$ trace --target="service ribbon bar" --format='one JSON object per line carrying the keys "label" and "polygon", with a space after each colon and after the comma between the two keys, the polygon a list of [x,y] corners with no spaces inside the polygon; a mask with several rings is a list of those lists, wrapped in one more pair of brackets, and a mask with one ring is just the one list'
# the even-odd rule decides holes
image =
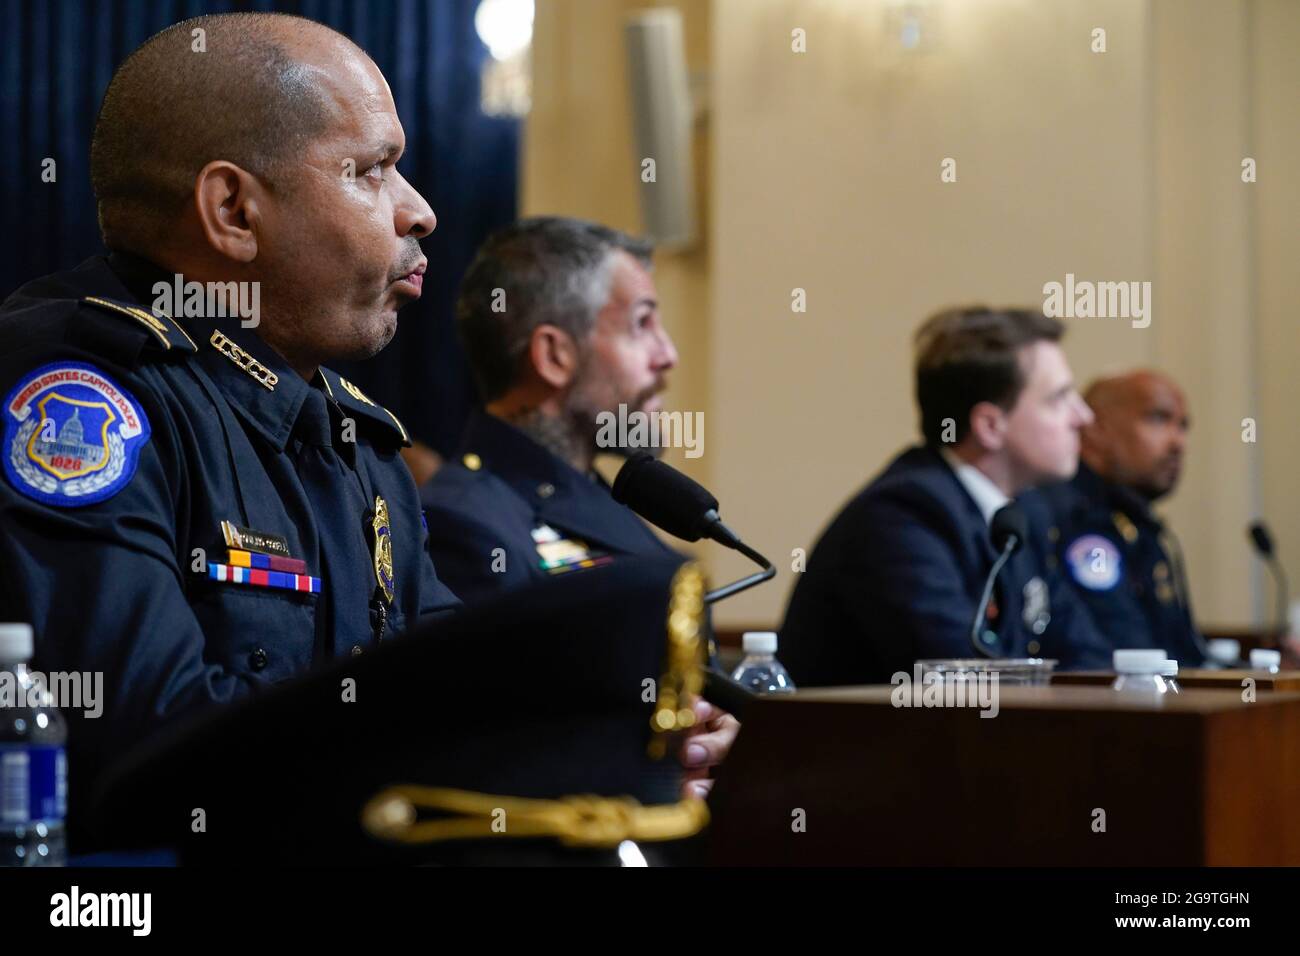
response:
{"label": "service ribbon bar", "polygon": [[212,580],[303,592],[320,593],[322,585],[320,578],[309,575],[215,563],[208,563],[208,577]]}
{"label": "service ribbon bar", "polygon": [[228,552],[228,564],[237,567],[279,571],[299,575],[307,575],[306,563],[303,559],[258,553],[230,548]]}

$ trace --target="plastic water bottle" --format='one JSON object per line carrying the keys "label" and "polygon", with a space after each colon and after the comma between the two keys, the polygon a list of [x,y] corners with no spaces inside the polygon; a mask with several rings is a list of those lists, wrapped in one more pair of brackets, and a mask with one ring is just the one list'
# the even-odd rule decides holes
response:
{"label": "plastic water bottle", "polygon": [[1167,692],[1175,694],[1182,693],[1177,680],[1179,669],[1178,661],[1172,659],[1166,659],[1161,673],[1166,685]]}
{"label": "plastic water bottle", "polygon": [[785,669],[775,657],[777,646],[777,634],[773,632],[746,632],[743,636],[744,658],[732,674],[733,679],[752,692],[760,694],[794,692],[795,687]]}
{"label": "plastic water bottle", "polygon": [[1208,641],[1206,646],[1207,656],[1206,666],[1213,668],[1235,669],[1241,665],[1241,646],[1239,640],[1219,638]]}
{"label": "plastic water bottle", "polygon": [[1156,649],[1137,650],[1129,649],[1113,651],[1113,665],[1117,676],[1111,687],[1116,691],[1154,697],[1161,696],[1169,691],[1163,674],[1167,660],[1166,652]]}
{"label": "plastic water bottle", "polygon": [[1252,649],[1250,653],[1249,662],[1251,670],[1261,670],[1271,673],[1276,673],[1280,672],[1281,658],[1281,651],[1270,649]]}
{"label": "plastic water bottle", "polygon": [[27,665],[33,653],[33,630],[28,624],[0,623],[0,866],[61,866],[66,862],[64,825],[67,798],[66,725],[62,716],[54,706],[50,692],[30,671]]}

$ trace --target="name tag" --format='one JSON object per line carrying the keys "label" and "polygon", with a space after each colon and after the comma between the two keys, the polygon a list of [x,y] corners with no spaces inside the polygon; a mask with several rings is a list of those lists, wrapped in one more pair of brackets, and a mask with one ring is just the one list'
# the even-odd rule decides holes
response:
{"label": "name tag", "polygon": [[286,538],[279,535],[238,526],[228,521],[221,521],[221,530],[227,546],[234,549],[284,557],[292,557]]}

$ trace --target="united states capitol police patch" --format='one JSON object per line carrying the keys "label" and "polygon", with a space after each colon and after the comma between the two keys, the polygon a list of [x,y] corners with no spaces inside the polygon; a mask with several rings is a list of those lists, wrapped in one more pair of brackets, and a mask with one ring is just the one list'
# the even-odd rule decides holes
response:
{"label": "united states capitol police patch", "polygon": [[1065,550],[1066,563],[1074,580],[1081,586],[1093,591],[1107,591],[1119,584],[1122,568],[1122,559],[1118,547],[1107,537],[1096,534],[1086,534],[1074,540]]}
{"label": "united states capitol police patch", "polygon": [[23,377],[4,401],[3,466],[7,478],[20,493],[47,504],[68,507],[89,505],[112,497],[130,481],[137,467],[139,453],[150,437],[150,426],[144,411],[132,394],[92,365],[69,361],[45,365]]}

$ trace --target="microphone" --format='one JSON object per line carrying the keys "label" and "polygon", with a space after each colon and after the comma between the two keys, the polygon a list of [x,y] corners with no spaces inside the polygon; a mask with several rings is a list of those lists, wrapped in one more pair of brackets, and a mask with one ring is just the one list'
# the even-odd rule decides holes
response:
{"label": "microphone", "polygon": [[646,520],[676,537],[692,542],[704,537],[717,538],[715,528],[721,526],[726,536],[722,542],[731,548],[735,536],[722,525],[718,513],[719,501],[707,490],[684,474],[658,460],[646,452],[639,452],[627,459],[612,484],[612,495],[615,500],[628,506]]}
{"label": "microphone", "polygon": [[733,583],[709,592],[704,597],[704,603],[709,604],[775,577],[776,570],[770,561],[747,545],[720,520],[717,498],[689,477],[643,451],[632,455],[621,468],[612,485],[612,497],[652,524],[683,540],[694,542],[706,537],[743,554],[764,569]]}
{"label": "microphone", "polygon": [[1275,635],[1280,636],[1286,633],[1288,626],[1289,587],[1284,570],[1276,554],[1273,537],[1264,521],[1255,521],[1248,526],[1248,535],[1255,551],[1269,568],[1275,584],[1276,601],[1275,618]]}
{"label": "microphone", "polygon": [[1009,502],[994,513],[990,526],[990,538],[999,555],[987,577],[980,600],[971,624],[970,633],[971,645],[979,655],[987,657],[994,656],[980,639],[980,626],[985,616],[997,576],[1009,558],[1023,543],[1028,535],[1028,525],[1026,515],[1015,502]]}
{"label": "microphone", "polygon": [[[770,561],[747,545],[720,520],[717,498],[692,479],[644,451],[630,457],[621,468],[611,487],[612,497],[652,524],[683,540],[694,542],[706,537],[743,554],[762,567],[760,571],[704,595],[704,604],[710,604],[774,577],[776,572]],[[705,669],[702,696],[739,719],[756,695],[711,665]]]}

